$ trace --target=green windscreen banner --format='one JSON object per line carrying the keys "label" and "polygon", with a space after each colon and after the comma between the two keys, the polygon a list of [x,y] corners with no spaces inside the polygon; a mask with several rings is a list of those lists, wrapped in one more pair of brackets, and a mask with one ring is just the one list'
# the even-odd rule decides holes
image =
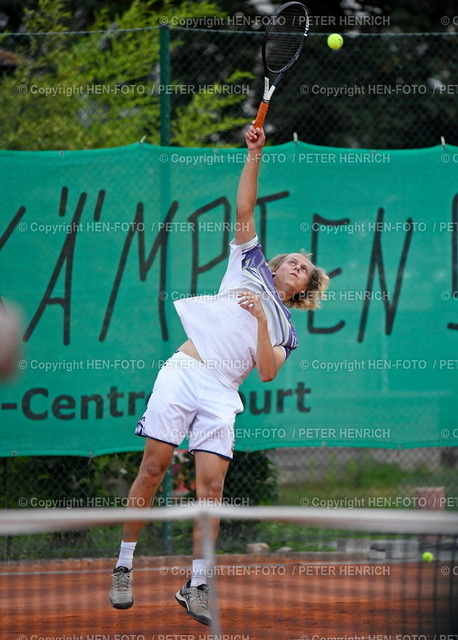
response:
{"label": "green windscreen banner", "polygon": [[[0,152],[1,197],[0,208],[0,296],[19,305],[24,316],[22,356],[16,377],[0,386],[0,455],[95,455],[143,449],[144,439],[133,435],[161,365],[187,338],[172,303],[180,298],[217,292],[227,264],[229,243],[234,234],[236,189],[245,158],[244,149],[181,149],[135,144],[123,148],[68,152]],[[397,448],[458,445],[458,148],[440,146],[421,150],[377,151],[326,148],[293,142],[264,150],[255,216],[258,234],[267,258],[283,252],[312,251],[314,261],[331,275],[330,288],[320,311],[292,311],[300,342],[273,382],[262,383],[254,370],[240,388],[245,411],[236,418],[236,449],[245,451],[294,446],[335,446]]]}

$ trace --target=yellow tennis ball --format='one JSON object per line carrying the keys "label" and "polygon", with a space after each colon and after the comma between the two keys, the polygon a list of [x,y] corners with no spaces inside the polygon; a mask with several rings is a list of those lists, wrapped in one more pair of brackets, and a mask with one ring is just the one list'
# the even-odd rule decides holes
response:
{"label": "yellow tennis ball", "polygon": [[425,562],[431,562],[434,560],[434,556],[433,553],[429,552],[424,552],[422,555],[422,560]]}
{"label": "yellow tennis ball", "polygon": [[343,45],[343,37],[339,34],[335,33],[330,35],[329,35],[327,39],[327,43],[330,48],[334,50],[336,50],[340,49]]}

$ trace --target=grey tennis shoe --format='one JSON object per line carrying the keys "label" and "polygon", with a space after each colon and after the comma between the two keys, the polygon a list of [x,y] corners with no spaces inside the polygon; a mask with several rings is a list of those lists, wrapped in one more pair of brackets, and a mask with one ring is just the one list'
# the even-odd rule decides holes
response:
{"label": "grey tennis shoe", "polygon": [[132,570],[122,566],[121,566],[114,569],[112,576],[112,584],[109,595],[109,601],[114,608],[123,610],[129,608],[133,605],[132,586]]}
{"label": "grey tennis shoe", "polygon": [[199,622],[210,627],[212,620],[208,605],[208,600],[209,586],[205,584],[195,587],[190,587],[190,581],[189,579],[176,594],[175,597],[178,603],[185,608],[192,617]]}

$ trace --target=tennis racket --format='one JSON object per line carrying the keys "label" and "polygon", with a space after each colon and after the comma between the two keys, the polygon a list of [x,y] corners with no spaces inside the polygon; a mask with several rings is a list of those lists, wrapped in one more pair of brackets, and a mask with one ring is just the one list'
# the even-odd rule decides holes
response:
{"label": "tennis racket", "polygon": [[293,65],[300,55],[304,42],[309,30],[309,16],[306,8],[301,2],[291,1],[278,8],[272,16],[265,31],[262,49],[262,56],[264,67],[264,94],[254,123],[254,127],[262,127],[269,107],[269,102],[276,87],[283,76]]}

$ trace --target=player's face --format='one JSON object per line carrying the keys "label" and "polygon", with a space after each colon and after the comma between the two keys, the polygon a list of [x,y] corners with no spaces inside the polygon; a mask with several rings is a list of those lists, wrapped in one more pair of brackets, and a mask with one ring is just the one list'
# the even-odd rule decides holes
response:
{"label": "player's face", "polygon": [[287,255],[276,271],[275,281],[284,285],[293,290],[293,295],[305,291],[311,276],[313,268],[312,264],[308,258],[302,254],[298,253],[293,253]]}

